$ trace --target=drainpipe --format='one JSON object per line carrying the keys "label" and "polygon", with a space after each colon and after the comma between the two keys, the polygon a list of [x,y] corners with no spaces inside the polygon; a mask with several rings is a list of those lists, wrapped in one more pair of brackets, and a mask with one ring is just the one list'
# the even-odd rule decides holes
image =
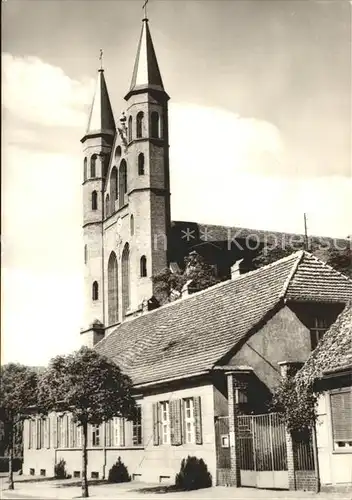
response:
{"label": "drainpipe", "polygon": [[317,445],[316,430],[316,426],[314,423],[312,431],[312,439],[314,464],[316,480],[316,487],[315,492],[318,493],[320,492],[320,473],[319,469],[318,452]]}

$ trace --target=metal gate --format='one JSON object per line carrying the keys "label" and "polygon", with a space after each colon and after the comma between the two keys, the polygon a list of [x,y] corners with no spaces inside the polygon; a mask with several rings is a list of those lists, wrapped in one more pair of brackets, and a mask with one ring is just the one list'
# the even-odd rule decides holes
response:
{"label": "metal gate", "polygon": [[276,413],[259,415],[246,415],[238,416],[239,454],[241,481],[241,486],[247,486],[261,488],[271,488],[288,489],[288,481],[287,458],[285,426]]}

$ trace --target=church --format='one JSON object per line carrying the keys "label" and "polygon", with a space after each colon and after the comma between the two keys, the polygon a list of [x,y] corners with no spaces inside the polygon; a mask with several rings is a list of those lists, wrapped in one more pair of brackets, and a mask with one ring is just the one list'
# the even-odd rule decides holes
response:
{"label": "church", "polygon": [[[133,479],[156,483],[173,482],[181,461],[190,454],[204,459],[213,478],[213,484],[293,488],[297,486],[298,478],[293,462],[288,459],[290,446],[280,425],[270,417],[269,425],[281,436],[280,447],[254,449],[252,445],[245,457],[240,448],[251,433],[251,415],[266,416],[270,396],[286,368],[305,362],[321,337],[352,298],[352,281],[307,252],[301,251],[255,271],[250,260],[267,241],[267,232],[200,224],[186,221],[171,221],[170,200],[168,95],[164,87],[147,19],[143,19],[131,83],[125,98],[126,109],[116,126],[103,69],[99,69],[94,97],[85,134],[82,139],[84,264],[85,268],[85,325],[81,332],[81,342],[110,357],[133,379],[140,416],[133,422],[116,419],[90,429],[88,457],[89,478],[107,478],[109,470],[120,456]],[[74,425],[69,416],[50,415],[46,420],[37,419],[24,423],[24,474],[53,476],[55,464],[64,459],[69,473],[75,478],[81,475],[80,429]],[[165,269],[182,269],[185,257],[195,248],[216,270],[221,282],[203,291],[191,293],[186,288],[179,299],[160,307],[156,302],[152,277]],[[301,477],[302,481],[316,481],[317,469],[313,463]],[[254,463],[259,453],[271,453],[272,460],[261,468]],[[280,239],[290,235],[270,233],[270,237]],[[249,416],[247,428],[239,415]],[[260,243],[255,248],[247,243],[253,239]]]}

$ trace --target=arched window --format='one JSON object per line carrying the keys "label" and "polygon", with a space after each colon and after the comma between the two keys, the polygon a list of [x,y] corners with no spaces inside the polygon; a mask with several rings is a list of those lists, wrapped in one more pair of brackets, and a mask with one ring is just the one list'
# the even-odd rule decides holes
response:
{"label": "arched window", "polygon": [[113,252],[111,252],[108,263],[108,321],[110,325],[118,322],[118,270],[116,254]]}
{"label": "arched window", "polygon": [[110,199],[109,194],[107,194],[105,200],[105,217],[109,217],[111,215],[110,210]]}
{"label": "arched window", "polygon": [[128,142],[131,142],[132,140],[132,116],[129,116],[128,123]]}
{"label": "arched window", "polygon": [[97,191],[93,191],[92,194],[92,210],[97,210],[98,206]]}
{"label": "arched window", "polygon": [[95,301],[99,299],[99,289],[98,282],[96,281],[94,281],[92,287],[92,300]]}
{"label": "arched window", "polygon": [[111,172],[110,179],[110,193],[111,209],[111,213],[115,213],[115,201],[117,200],[118,194],[117,190],[118,182],[118,172],[116,166],[114,166]]}
{"label": "arched window", "polygon": [[155,138],[159,138],[160,137],[159,120],[159,113],[155,111],[154,110],[151,114],[151,137]]}
{"label": "arched window", "polygon": [[87,264],[88,258],[88,248],[86,244],[84,247],[84,263]]}
{"label": "arched window", "polygon": [[147,275],[147,261],[146,256],[143,255],[140,260],[140,277],[146,277]]}
{"label": "arched window", "polygon": [[134,234],[134,217],[135,216],[131,215],[130,220],[130,233],[132,237]]}
{"label": "arched window", "polygon": [[87,159],[85,156],[84,161],[84,173],[83,178],[85,182],[87,179]]}
{"label": "arched window", "polygon": [[138,138],[142,138],[143,134],[144,120],[144,114],[143,112],[139,112],[137,115],[136,120],[136,137]]}
{"label": "arched window", "polygon": [[117,146],[115,150],[115,160],[118,161],[119,161],[120,158],[122,153],[121,146]]}
{"label": "arched window", "polygon": [[120,207],[124,205],[125,203],[125,196],[127,193],[127,165],[125,160],[122,160],[120,165],[119,174],[119,191]]}
{"label": "arched window", "polygon": [[96,163],[97,155],[95,154],[93,154],[90,161],[90,175],[92,178],[96,177]]}
{"label": "arched window", "polygon": [[122,257],[122,312],[124,317],[130,305],[130,262],[129,264],[130,256],[129,245],[130,244],[126,243],[123,250]]}
{"label": "arched window", "polygon": [[143,152],[138,155],[138,175],[144,175],[145,171],[145,166],[144,168],[145,161]]}

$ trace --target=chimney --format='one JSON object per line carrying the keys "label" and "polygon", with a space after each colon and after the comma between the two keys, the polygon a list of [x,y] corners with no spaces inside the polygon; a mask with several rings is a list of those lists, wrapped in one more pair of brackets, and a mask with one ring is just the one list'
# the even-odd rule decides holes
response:
{"label": "chimney", "polygon": [[236,279],[241,275],[241,271],[240,267],[243,261],[243,259],[240,260],[235,262],[231,267],[231,278],[232,280]]}

